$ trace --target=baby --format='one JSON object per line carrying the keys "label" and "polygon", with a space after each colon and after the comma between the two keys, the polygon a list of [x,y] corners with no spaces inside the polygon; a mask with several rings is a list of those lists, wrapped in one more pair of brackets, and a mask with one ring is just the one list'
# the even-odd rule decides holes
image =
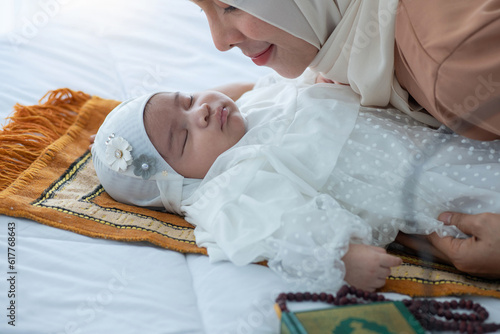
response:
{"label": "baby", "polygon": [[[296,290],[336,291],[345,281],[362,289],[373,290],[384,285],[391,267],[401,264],[400,259],[387,254],[382,247],[393,241],[399,232],[418,234],[460,235],[459,231],[436,220],[438,213],[450,209],[467,212],[493,211],[500,198],[498,191],[487,185],[497,184],[499,166],[487,151],[499,149],[498,142],[487,148],[482,143],[469,141],[442,131],[431,130],[400,114],[384,110],[360,110],[358,97],[347,87],[332,87],[326,84],[308,85],[285,81],[262,83],[236,102],[213,90],[193,94],[175,93],[154,93],[124,102],[111,112],[99,130],[92,150],[96,172],[105,190],[116,200],[130,204],[166,210],[182,215],[196,226],[195,234],[198,245],[206,248],[212,261],[229,260],[238,265],[267,260],[268,266],[292,284]],[[437,155],[432,157],[419,156],[422,146],[428,151],[434,142]],[[478,172],[489,181],[483,184],[471,176]]]}

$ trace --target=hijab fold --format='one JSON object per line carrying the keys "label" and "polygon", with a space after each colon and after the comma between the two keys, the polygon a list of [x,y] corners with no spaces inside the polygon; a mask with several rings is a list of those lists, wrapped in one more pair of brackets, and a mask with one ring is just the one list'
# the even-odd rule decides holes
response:
{"label": "hijab fold", "polygon": [[222,2],[240,9],[317,47],[319,51],[316,57],[310,65],[311,69],[329,79],[349,84],[355,92],[361,96],[361,104],[365,106],[385,107],[389,104],[406,113],[417,120],[432,126],[440,126],[433,117],[417,108],[410,106],[408,102],[408,94],[399,84],[394,75],[394,39],[395,19],[399,0],[222,0]]}

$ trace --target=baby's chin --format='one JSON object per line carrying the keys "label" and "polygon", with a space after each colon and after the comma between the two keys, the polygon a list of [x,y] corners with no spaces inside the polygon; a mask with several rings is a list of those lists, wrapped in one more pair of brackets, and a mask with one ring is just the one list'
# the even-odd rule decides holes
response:
{"label": "baby's chin", "polygon": [[245,133],[248,129],[248,121],[246,117],[238,110],[240,109],[237,109],[237,112],[240,114],[243,121],[243,123],[245,127]]}
{"label": "baby's chin", "polygon": [[239,109],[235,109],[232,114],[232,118],[239,117],[242,125],[240,125],[240,130],[238,130],[238,132],[242,131],[241,132],[237,141],[238,142],[241,140],[248,130],[248,121],[244,114],[243,115],[240,111],[239,113]]}

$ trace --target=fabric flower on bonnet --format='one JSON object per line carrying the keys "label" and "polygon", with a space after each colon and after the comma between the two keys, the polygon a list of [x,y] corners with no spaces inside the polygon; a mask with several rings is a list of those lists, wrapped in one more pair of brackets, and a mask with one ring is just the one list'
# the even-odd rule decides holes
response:
{"label": "fabric flower on bonnet", "polygon": [[131,165],[133,160],[131,153],[132,149],[131,145],[124,139],[121,137],[114,138],[110,138],[106,148],[105,156],[106,162],[112,170],[117,171],[126,171],[129,165]]}
{"label": "fabric flower on bonnet", "polygon": [[134,170],[134,174],[137,176],[141,176],[145,180],[149,179],[152,175],[156,174],[157,170],[157,162],[155,158],[144,154],[141,154],[138,158],[133,161]]}

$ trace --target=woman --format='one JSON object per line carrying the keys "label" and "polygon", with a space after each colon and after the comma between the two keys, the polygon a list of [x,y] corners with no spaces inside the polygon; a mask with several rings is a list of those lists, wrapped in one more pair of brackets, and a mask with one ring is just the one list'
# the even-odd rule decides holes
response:
{"label": "woman", "polygon": [[[385,106],[389,103],[418,120],[437,127],[441,121],[458,133],[473,139],[491,140],[500,138],[500,21],[500,2],[493,0],[445,0],[441,1],[425,0],[271,0],[193,0],[207,15],[215,46],[223,52],[237,46],[258,65],[271,67],[281,75],[290,78],[298,77],[308,68],[317,73],[319,81],[331,81],[350,85],[355,92],[361,95],[361,104],[369,106]],[[500,277],[500,269],[496,264],[500,259],[500,251],[493,246],[500,240],[500,215],[491,214],[471,215],[447,212],[439,216],[440,220],[459,227],[475,238],[463,239],[446,238],[446,245],[439,248],[460,269],[485,276]],[[412,104],[406,89],[427,112]],[[436,238],[430,242],[437,246]]]}
{"label": "woman", "polygon": [[[462,135],[479,140],[491,140],[500,138],[500,70],[500,2],[493,0],[414,1],[409,0],[283,0],[194,0],[207,14],[215,46],[222,52],[237,46],[258,65],[271,67],[284,77],[297,77],[309,68],[327,80],[351,85],[352,89],[361,96],[361,103],[366,106],[385,106],[389,103],[420,121],[433,126],[443,123]],[[420,106],[409,103],[408,93],[402,87],[407,89]]]}

